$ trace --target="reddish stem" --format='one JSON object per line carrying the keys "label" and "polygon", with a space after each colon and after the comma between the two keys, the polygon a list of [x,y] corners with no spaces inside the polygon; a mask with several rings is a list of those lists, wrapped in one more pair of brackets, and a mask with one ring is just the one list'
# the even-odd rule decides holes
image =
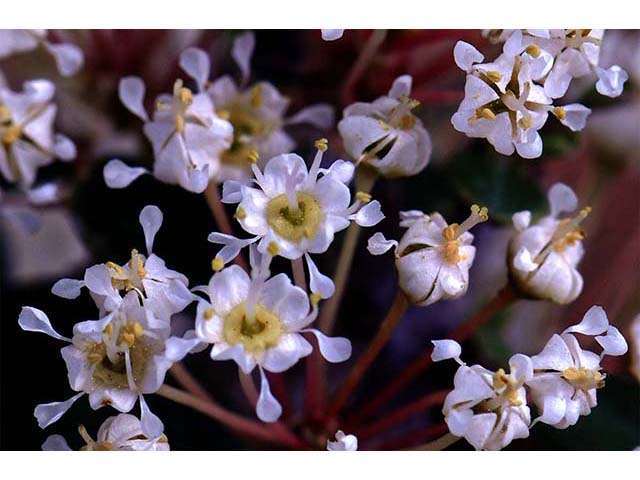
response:
{"label": "reddish stem", "polygon": [[335,399],[328,409],[327,416],[330,419],[334,418],[338,413],[356,387],[366,371],[388,341],[399,322],[403,316],[408,306],[408,302],[406,297],[403,292],[399,291],[396,296],[392,305],[387,315],[383,321],[376,335],[365,352],[359,358],[346,379],[335,395]]}
{"label": "reddish stem", "polygon": [[379,445],[372,447],[376,450],[399,450],[408,448],[426,443],[440,437],[449,431],[447,426],[444,422],[424,428],[414,429],[406,434]]}
{"label": "reddish stem", "polygon": [[[430,346],[411,364],[368,403],[358,410],[351,418],[352,424],[357,425],[367,418],[381,406],[396,395],[432,363],[431,356],[432,347]],[[516,295],[509,283],[497,293],[497,295],[472,318],[452,331],[448,338],[462,343],[466,340],[497,313],[505,308],[515,300]]]}
{"label": "reddish stem", "polygon": [[440,390],[426,395],[390,413],[383,416],[379,421],[360,429],[350,430],[360,439],[364,440],[373,436],[413,416],[418,414],[431,407],[442,404],[444,400],[449,392],[448,390]]}

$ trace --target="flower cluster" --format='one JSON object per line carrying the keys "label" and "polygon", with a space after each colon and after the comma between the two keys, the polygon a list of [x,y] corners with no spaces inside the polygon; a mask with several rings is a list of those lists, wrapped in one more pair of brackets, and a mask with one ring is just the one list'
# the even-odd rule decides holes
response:
{"label": "flower cluster", "polygon": [[613,66],[606,70],[598,66],[599,49],[603,34],[603,30],[507,30],[487,33],[493,38],[504,43],[502,52],[493,62],[483,63],[484,55],[471,45],[462,41],[457,42],[454,51],[455,62],[466,74],[465,96],[457,111],[452,118],[452,125],[459,131],[472,138],[486,138],[500,154],[511,155],[515,151],[524,158],[536,158],[542,154],[543,144],[539,131],[544,125],[550,113],[573,132],[583,130],[591,110],[580,104],[554,105],[555,100],[565,95],[571,80],[595,71],[599,79],[596,85],[598,92],[611,97],[620,95],[628,74],[618,66]]}
{"label": "flower cluster", "polygon": [[[241,72],[241,78],[238,84],[228,74],[210,82],[210,58],[202,49],[188,48],[180,56],[180,66],[195,84],[197,93],[186,87],[180,79],[175,82],[173,96],[163,95],[158,97],[152,121],[143,106],[145,87],[141,78],[127,77],[121,80],[119,88],[120,99],[127,108],[145,122],[144,133],[153,146],[154,158],[153,175],[165,183],[177,184],[189,191],[200,193],[205,190],[210,181],[223,182],[230,179],[243,180],[252,177],[251,164],[259,159],[267,160],[277,155],[291,152],[295,147],[294,141],[284,130],[284,126],[306,123],[328,130],[333,124],[333,108],[323,104],[311,105],[289,118],[284,117],[290,101],[270,83],[263,81],[247,86],[251,74],[250,63],[255,45],[253,33],[249,32],[236,37],[231,54]],[[104,175],[107,185],[112,188],[123,188],[148,170],[141,167],[130,167],[115,158],[105,166]]]}
{"label": "flower cluster", "polygon": [[[596,391],[604,386],[605,375],[599,364],[605,355],[619,356],[627,352],[627,343],[616,327],[610,325],[602,307],[594,306],[585,315],[581,322],[564,330],[560,335],[554,335],[539,354],[531,357],[521,354],[514,355],[509,361],[510,372],[506,373],[502,368],[494,372],[479,365],[468,366],[460,360],[461,346],[453,340],[434,341],[433,360],[455,359],[460,365],[454,377],[454,387],[445,400],[443,413],[451,434],[464,438],[478,450],[500,450],[516,439],[528,437],[530,428],[538,422],[546,423],[560,429],[576,424],[580,416],[589,414],[597,404]],[[602,349],[601,354],[582,349],[576,337],[576,333],[586,336],[593,336]],[[527,392],[538,412],[538,416],[532,423]]]}
{"label": "flower cluster", "polygon": [[[124,266],[111,262],[93,266],[87,269],[83,280],[62,279],[52,287],[53,293],[65,298],[76,298],[84,286],[88,289],[99,310],[99,319],[80,322],[74,325],[72,338],[64,337],[54,330],[45,312],[32,307],[23,307],[19,317],[19,323],[23,330],[41,332],[68,343],[60,352],[67,366],[70,386],[77,394],[65,401],[38,405],[34,411],[39,424],[43,429],[57,420],[81,397],[87,393],[91,407],[95,410],[108,405],[121,412],[130,412],[139,399],[141,414],[141,429],[147,437],[157,443],[163,434],[163,423],[150,410],[143,395],[153,393],[161,387],[167,370],[190,351],[184,349],[182,339],[170,336],[171,315],[183,309],[194,299],[187,287],[187,279],[177,272],[167,269],[160,258],[151,253],[154,238],[162,222],[162,214],[156,206],[147,206],[140,213],[140,222],[144,231],[148,258],[133,249],[131,258]],[[186,336],[193,336],[193,332],[187,332]]]}

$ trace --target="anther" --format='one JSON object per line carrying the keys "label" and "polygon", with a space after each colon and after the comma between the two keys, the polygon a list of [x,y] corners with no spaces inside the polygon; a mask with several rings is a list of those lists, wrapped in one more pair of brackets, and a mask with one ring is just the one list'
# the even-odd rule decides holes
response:
{"label": "anther", "polygon": [[372,195],[368,193],[360,191],[359,190],[356,194],[356,199],[364,203],[367,203],[371,201],[372,197]]}
{"label": "anther", "polygon": [[203,315],[203,316],[205,320],[209,320],[213,318],[215,313],[214,309],[212,308],[208,308],[204,310]]}
{"label": "anther", "polygon": [[217,256],[212,260],[211,265],[213,271],[217,272],[223,269],[224,267],[224,262],[222,258],[218,256]]}
{"label": "anther", "polygon": [[566,117],[566,110],[562,107],[554,107],[553,112],[556,117],[560,120],[564,120]]}
{"label": "anther", "polygon": [[277,243],[273,241],[268,244],[267,249],[268,254],[273,257],[277,256],[279,253],[279,247]]}
{"label": "anther", "polygon": [[248,158],[247,158],[250,163],[253,164],[257,163],[260,157],[258,151],[254,149],[251,149],[248,154]]}
{"label": "anther", "polygon": [[503,79],[503,75],[498,71],[495,71],[491,70],[493,71],[488,71],[486,74],[490,81],[494,83],[498,83],[499,82]]}
{"label": "anther", "polygon": [[328,148],[328,141],[325,137],[315,141],[314,144],[315,148],[322,152],[326,152]]}
{"label": "anther", "polygon": [[531,56],[535,58],[538,58],[541,52],[541,50],[539,46],[535,44],[532,44],[527,47],[525,51]]}

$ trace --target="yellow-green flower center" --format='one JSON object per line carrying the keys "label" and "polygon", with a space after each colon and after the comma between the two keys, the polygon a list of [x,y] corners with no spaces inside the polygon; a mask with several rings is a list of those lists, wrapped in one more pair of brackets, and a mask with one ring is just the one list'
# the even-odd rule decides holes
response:
{"label": "yellow-green flower center", "polygon": [[224,318],[223,335],[225,342],[231,345],[242,344],[246,352],[251,353],[258,353],[262,352],[268,348],[276,346],[280,337],[283,332],[281,322],[277,315],[261,306],[262,305],[256,305],[253,319],[249,319],[246,313],[246,304],[243,302],[232,309]]}
{"label": "yellow-green flower center", "polygon": [[298,209],[293,209],[289,204],[288,199],[286,194],[282,194],[276,197],[269,202],[266,209],[267,222],[274,230],[278,235],[287,240],[297,243],[306,238],[313,238],[322,219],[322,211],[319,202],[310,194],[303,192],[297,192],[297,197]]}

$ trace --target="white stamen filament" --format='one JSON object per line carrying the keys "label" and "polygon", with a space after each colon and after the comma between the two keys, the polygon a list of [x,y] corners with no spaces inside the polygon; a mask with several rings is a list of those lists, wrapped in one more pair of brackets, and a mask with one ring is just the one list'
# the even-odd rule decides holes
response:
{"label": "white stamen filament", "polygon": [[250,324],[255,324],[255,317],[256,308],[263,285],[270,274],[269,268],[273,257],[268,253],[268,251],[263,254],[259,267],[252,271],[252,279],[245,303],[245,319]]}
{"label": "white stamen filament", "polygon": [[569,221],[565,223],[559,223],[551,238],[543,250],[535,257],[534,262],[540,264],[544,261],[554,247],[557,242],[563,239],[566,235],[575,230],[580,223],[588,216],[591,211],[591,207],[585,207],[575,216]]}
{"label": "white stamen filament", "polygon": [[85,426],[81,424],[78,428],[78,431],[81,437],[85,442],[87,445],[93,448],[96,446],[96,443],[86,430]]}
{"label": "white stamen filament", "polygon": [[299,207],[297,197],[297,192],[295,188],[299,170],[297,163],[296,167],[289,173],[285,182],[285,191],[287,198],[289,213],[294,215],[299,212]]}
{"label": "white stamen filament", "polygon": [[129,389],[134,392],[137,391],[137,387],[134,381],[129,348],[125,352],[125,366],[128,383]]}
{"label": "white stamen filament", "polygon": [[475,204],[471,206],[471,213],[469,217],[461,224],[456,228],[455,233],[455,239],[459,238],[462,234],[466,232],[476,225],[484,222],[488,220],[488,211],[486,207],[481,208]]}

